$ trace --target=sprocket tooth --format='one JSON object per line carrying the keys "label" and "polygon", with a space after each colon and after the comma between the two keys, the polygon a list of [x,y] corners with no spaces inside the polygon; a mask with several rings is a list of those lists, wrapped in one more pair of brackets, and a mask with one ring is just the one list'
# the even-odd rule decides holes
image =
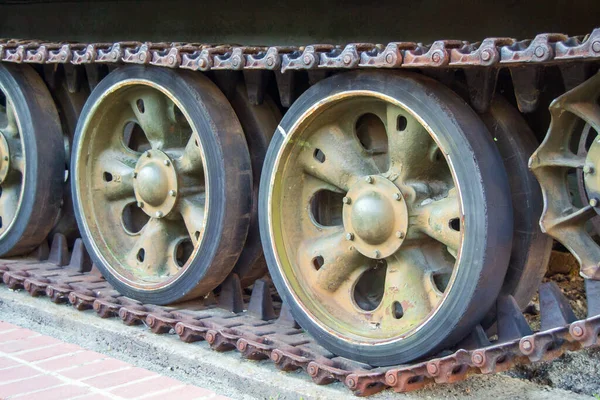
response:
{"label": "sprocket tooth", "polygon": [[58,266],[64,266],[69,264],[69,252],[66,237],[60,233],[56,233],[53,238],[48,259],[48,262],[52,263]]}
{"label": "sprocket tooth", "polygon": [[258,279],[254,284],[248,308],[248,313],[257,317],[265,321],[276,319],[276,315],[274,310],[270,292],[270,286],[268,282],[262,279]]}
{"label": "sprocket tooth", "polygon": [[481,325],[477,325],[474,330],[457,345],[456,348],[459,349],[471,350],[492,345],[485,331]]}
{"label": "sprocket tooth", "polygon": [[585,279],[585,287],[587,302],[587,314],[588,318],[594,317],[600,315],[600,280]]}
{"label": "sprocket tooth", "polygon": [[296,78],[296,73],[293,71],[288,71],[284,73],[276,70],[275,74],[279,95],[281,103],[283,107],[290,107],[296,98],[295,82]]}
{"label": "sprocket tooth", "polygon": [[75,269],[79,272],[89,272],[92,267],[92,263],[89,255],[80,237],[75,241],[69,264],[69,268]]}
{"label": "sprocket tooth", "polygon": [[541,285],[539,291],[541,318],[541,331],[544,331],[567,325],[577,320],[577,319],[567,299],[565,298],[560,289],[555,282],[548,282]]}
{"label": "sprocket tooth", "polygon": [[278,324],[292,328],[299,328],[298,324],[294,318],[291,312],[291,308],[286,304],[288,303],[283,302],[281,307],[280,314],[277,320],[277,324]]}
{"label": "sprocket tooth", "polygon": [[506,343],[520,338],[524,336],[532,335],[533,333],[527,321],[523,315],[516,301],[512,295],[502,295],[497,300],[497,322],[499,343]]}
{"label": "sprocket tooth", "polygon": [[239,276],[233,273],[225,280],[221,286],[221,291],[219,295],[218,306],[234,313],[238,313],[243,312],[244,308],[243,297]]}

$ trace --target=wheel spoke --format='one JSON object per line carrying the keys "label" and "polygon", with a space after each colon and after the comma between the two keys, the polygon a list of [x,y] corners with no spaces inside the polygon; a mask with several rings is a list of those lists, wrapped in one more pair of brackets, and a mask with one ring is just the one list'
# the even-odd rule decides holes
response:
{"label": "wheel spoke", "polygon": [[150,92],[145,92],[140,96],[135,96],[132,100],[132,107],[138,121],[146,136],[154,149],[162,150],[167,148],[182,147],[187,138],[179,128],[174,120],[173,113],[174,106],[173,102],[160,92],[156,91]]}
{"label": "wheel spoke", "polygon": [[322,128],[313,134],[308,143],[302,150],[299,161],[306,173],[346,191],[352,183],[362,176],[379,173],[379,170],[371,157],[354,136],[346,133],[337,125],[331,124]]}
{"label": "wheel spoke", "polygon": [[20,192],[20,185],[16,184],[9,185],[1,185],[2,193],[0,197],[0,222],[1,220],[0,232],[4,232],[14,218],[18,205],[19,198]]}
{"label": "wheel spoke", "polygon": [[326,234],[303,245],[303,251],[299,252],[300,261],[304,265],[310,266],[310,268],[318,268],[316,276],[316,282],[318,286],[327,291],[334,292],[339,289],[342,284],[350,275],[355,270],[366,263],[367,259],[354,248],[351,243],[345,239],[344,232],[338,228],[329,228]]}
{"label": "wheel spoke", "polygon": [[180,200],[180,211],[187,230],[194,246],[197,244],[204,231],[205,201],[205,197],[203,193],[192,197],[185,197]]}
{"label": "wheel spoke", "polygon": [[201,153],[198,140],[194,134],[192,134],[185,147],[182,155],[177,161],[177,171],[183,174],[194,175],[198,175],[202,173],[203,169],[203,165],[202,160]]}
{"label": "wheel spoke", "polygon": [[387,259],[387,268],[384,293],[378,313],[382,315],[382,325],[389,321],[393,326],[399,319],[404,326],[416,326],[431,312],[432,308],[425,282],[425,272],[428,268],[427,262],[423,254],[417,246],[404,249]]}
{"label": "wheel spoke", "polygon": [[181,229],[178,229],[177,223],[163,219],[159,219],[151,218],[141,231],[127,258],[130,265],[140,267],[153,275],[161,275],[168,271],[172,271],[175,264],[173,257],[173,244],[181,235]]}
{"label": "wheel spoke", "polygon": [[4,133],[14,137],[18,136],[18,128],[15,111],[14,106],[11,101],[7,99],[6,103],[5,114],[5,127],[2,129]]}
{"label": "wheel spoke", "polygon": [[431,201],[426,204],[414,207],[410,216],[409,229],[415,229],[424,233],[447,246],[452,255],[456,255],[460,244],[461,233],[460,233],[462,221],[458,199],[456,195],[456,190],[452,189],[449,193],[447,197],[440,199]]}
{"label": "wheel spoke", "polygon": [[119,200],[134,196],[133,177],[135,164],[137,160],[133,155],[130,155],[123,151],[119,151],[112,149],[106,149],[99,155],[94,168],[97,179],[96,190],[102,191],[109,201]]}
{"label": "wheel spoke", "polygon": [[436,168],[432,168],[432,163],[430,156],[437,146],[425,128],[413,117],[405,111],[395,106],[389,105],[387,111],[387,121],[388,143],[390,162],[390,171],[405,180],[408,178],[415,178],[427,173],[437,172]]}

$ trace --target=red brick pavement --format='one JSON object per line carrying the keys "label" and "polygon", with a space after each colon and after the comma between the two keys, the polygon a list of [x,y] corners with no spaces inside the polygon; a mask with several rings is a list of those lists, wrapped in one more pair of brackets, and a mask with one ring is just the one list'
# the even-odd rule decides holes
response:
{"label": "red brick pavement", "polygon": [[93,400],[98,399],[175,399],[179,400],[194,399],[226,400],[227,398],[204,388],[186,384],[182,382],[82,348],[5,322],[0,321],[0,399],[12,399],[19,400],[42,399],[46,400],[61,399]]}

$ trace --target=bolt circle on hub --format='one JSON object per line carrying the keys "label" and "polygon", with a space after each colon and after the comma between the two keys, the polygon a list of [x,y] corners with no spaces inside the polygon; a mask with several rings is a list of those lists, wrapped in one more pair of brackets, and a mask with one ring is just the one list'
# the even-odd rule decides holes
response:
{"label": "bolt circle on hub", "polygon": [[135,167],[133,185],[136,199],[139,205],[144,204],[143,210],[148,216],[153,217],[161,218],[168,215],[173,209],[177,201],[178,181],[177,170],[173,167],[171,158],[164,152],[160,150],[147,150],[142,157],[140,157]]}
{"label": "bolt circle on hub", "polygon": [[358,180],[350,189],[345,197],[353,200],[343,206],[343,222],[345,230],[354,237],[354,244],[357,250],[367,257],[374,258],[385,258],[395,253],[403,243],[408,225],[408,210],[405,202],[395,199],[398,197],[403,198],[400,189],[389,180],[381,176],[369,176],[363,180]]}
{"label": "bolt circle on hub", "polygon": [[0,184],[5,181],[10,169],[10,150],[6,138],[4,134],[0,132]]}

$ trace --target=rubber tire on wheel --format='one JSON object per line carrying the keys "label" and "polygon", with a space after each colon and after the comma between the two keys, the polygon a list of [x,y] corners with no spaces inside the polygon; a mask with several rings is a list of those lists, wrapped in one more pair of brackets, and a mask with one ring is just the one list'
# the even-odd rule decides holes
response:
{"label": "rubber tire on wheel", "polygon": [[56,107],[49,92],[41,78],[29,65],[15,65],[3,63],[0,67],[0,86],[12,100],[18,120],[19,130],[25,155],[25,178],[19,210],[15,216],[13,225],[0,240],[0,256],[22,255],[33,250],[43,242],[52,228],[61,206],[63,187],[65,160],[64,146],[60,122]]}
{"label": "rubber tire on wheel", "polygon": [[508,176],[512,199],[514,218],[513,244],[510,261],[502,292],[513,296],[522,310],[524,309],[535,294],[545,274],[551,254],[553,239],[540,230],[539,223],[543,206],[543,199],[539,184],[527,165],[530,157],[539,145],[534,134],[518,111],[503,98],[497,95],[488,112],[481,116],[489,130],[503,159]]}
{"label": "rubber tire on wheel", "polygon": [[[242,249],[248,230],[248,218],[252,202],[252,177],[249,153],[239,121],[224,95],[214,84],[201,74],[185,71],[163,68],[136,66],[127,66],[115,70],[100,82],[92,92],[81,114],[76,133],[71,162],[73,198],[77,222],[85,244],[94,262],[105,278],[122,294],[142,302],[162,305],[193,298],[207,294],[224,280],[233,267]],[[81,162],[79,149],[86,121],[95,104],[105,91],[127,79],[150,81],[165,88],[185,107],[197,129],[205,155],[204,166],[210,188],[209,194],[210,212],[198,254],[178,279],[168,286],[150,291],[131,286],[116,278],[97,249],[92,237],[87,233],[85,217],[80,203],[78,182],[85,177],[77,176],[76,164]]]}
{"label": "rubber tire on wheel", "polygon": [[512,210],[509,186],[501,158],[484,124],[470,107],[453,92],[431,79],[417,74],[357,71],[338,75],[319,82],[303,94],[283,117],[277,132],[286,132],[288,139],[295,123],[311,111],[312,107],[332,95],[350,91],[367,91],[392,98],[412,109],[437,134],[440,147],[452,159],[456,182],[460,185],[466,230],[462,246],[461,258],[452,288],[436,313],[418,330],[407,337],[384,341],[377,344],[347,340],[315,320],[288,286],[277,258],[270,219],[269,199],[279,154],[285,142],[283,134],[277,133],[271,142],[263,170],[260,189],[259,216],[262,240],[269,269],[278,292],[290,307],[296,320],[324,346],[337,355],[379,366],[403,363],[435,353],[455,344],[466,336],[490,309],[499,293],[507,269],[512,242]]}

